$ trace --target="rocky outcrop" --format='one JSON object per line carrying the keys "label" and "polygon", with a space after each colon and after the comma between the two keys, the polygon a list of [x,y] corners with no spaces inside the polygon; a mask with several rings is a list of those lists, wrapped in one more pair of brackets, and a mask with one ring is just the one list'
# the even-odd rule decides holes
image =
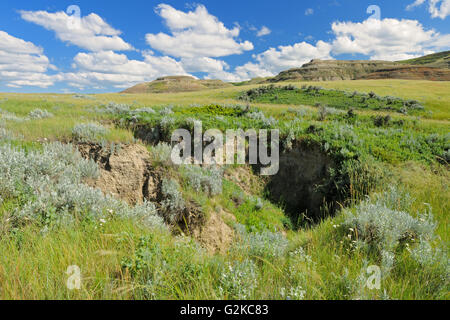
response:
{"label": "rocky outcrop", "polygon": [[398,65],[397,63],[393,62],[391,63],[383,61],[362,61],[357,60],[351,61],[329,60],[312,60],[311,62],[304,65],[300,68],[292,69],[282,72],[277,76],[269,81],[272,82],[276,82],[293,80],[316,81],[352,80],[358,79],[365,75],[372,73],[380,69],[385,68],[394,67]]}

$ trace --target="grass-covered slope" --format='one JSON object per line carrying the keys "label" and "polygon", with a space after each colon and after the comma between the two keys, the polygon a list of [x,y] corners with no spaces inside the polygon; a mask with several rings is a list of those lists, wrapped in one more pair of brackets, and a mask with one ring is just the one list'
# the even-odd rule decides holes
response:
{"label": "grass-covered slope", "polygon": [[291,85],[282,87],[279,87],[271,85],[250,90],[239,96],[239,100],[263,103],[270,103],[296,105],[326,105],[330,107],[346,110],[355,109],[366,109],[382,111],[382,110],[400,112],[406,114],[424,111],[424,108],[419,101],[411,100],[407,101],[402,99],[390,96],[382,97],[373,92],[368,93],[348,92],[328,89],[318,86],[308,86],[304,85],[301,89]]}
{"label": "grass-covered slope", "polygon": [[433,54],[432,54],[417,58],[408,60],[399,61],[399,63],[411,65],[418,65],[446,69],[450,69],[450,51],[443,51],[445,52],[441,52]]}
{"label": "grass-covered slope", "polygon": [[170,93],[183,92],[200,91],[204,90],[226,88],[232,85],[220,80],[199,80],[189,76],[170,76],[168,77],[164,77],[148,83],[142,83],[125,90],[121,93],[132,94],[159,93]]}
{"label": "grass-covered slope", "polygon": [[[406,81],[357,81],[352,82],[327,82],[322,85],[338,91],[316,90],[310,94],[303,90],[281,90],[277,101],[272,101],[273,93],[248,101],[236,100],[242,93],[259,87],[245,86],[191,93],[143,95],[34,95],[0,94],[0,299],[362,299],[449,299],[448,233],[450,193],[448,189],[449,133],[448,84]],[[281,134],[281,176],[272,178],[259,177],[257,168],[236,165],[217,168],[174,166],[170,161],[171,148],[166,144],[173,130],[180,127],[191,130],[194,120],[202,120],[204,128],[279,129]],[[318,195],[331,205],[316,205],[315,213],[289,198],[287,193],[294,193],[313,204],[319,203],[310,195]],[[68,266],[79,266],[81,273],[81,290],[68,290]],[[370,289],[367,285],[369,266],[378,266],[381,273],[380,289]],[[419,100],[424,109],[399,112],[409,100]],[[123,193],[138,190],[142,201],[133,201]],[[392,108],[387,108],[385,96],[395,97]],[[369,108],[359,105],[365,91]],[[106,195],[104,190],[115,190],[115,196]],[[379,97],[370,97],[371,90]]]}

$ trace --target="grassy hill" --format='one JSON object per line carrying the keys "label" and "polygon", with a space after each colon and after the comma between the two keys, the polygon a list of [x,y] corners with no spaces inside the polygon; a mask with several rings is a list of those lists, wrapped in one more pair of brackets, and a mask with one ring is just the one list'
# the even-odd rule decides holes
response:
{"label": "grassy hill", "polygon": [[199,91],[211,89],[216,89],[229,87],[232,85],[219,80],[199,80],[189,76],[171,76],[167,77],[160,78],[152,82],[139,84],[120,93],[129,94],[158,93],[169,93],[184,92]]}
{"label": "grassy hill", "polygon": [[446,52],[434,53],[436,54],[426,55],[426,56],[408,60],[401,61],[397,61],[402,64],[415,65],[419,65],[423,66],[439,68],[444,69],[450,69],[450,51],[444,51]]}

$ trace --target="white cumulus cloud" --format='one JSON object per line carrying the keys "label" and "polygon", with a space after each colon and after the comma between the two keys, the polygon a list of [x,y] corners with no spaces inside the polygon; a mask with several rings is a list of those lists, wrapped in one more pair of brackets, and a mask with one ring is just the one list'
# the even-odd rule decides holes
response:
{"label": "white cumulus cloud", "polygon": [[112,27],[96,14],[92,13],[87,16],[77,19],[68,15],[64,12],[50,13],[46,11],[19,11],[23,20],[34,23],[54,32],[61,41],[69,43],[90,51],[106,51],[111,50],[116,51],[131,50],[134,48],[118,36],[122,33]]}
{"label": "white cumulus cloud", "polygon": [[254,56],[255,62],[249,62],[241,66],[236,67],[233,72],[227,72],[225,71],[212,73],[208,75],[209,79],[215,77],[227,81],[243,81],[258,77],[268,77],[273,76],[284,70],[301,67],[305,63],[309,62],[313,59],[333,59],[330,55],[331,45],[323,41],[318,41],[315,46],[305,42],[298,43],[288,46],[280,46],[277,48],[271,48],[264,52]]}
{"label": "white cumulus cloud", "polygon": [[15,37],[3,31],[0,31],[0,83],[4,83],[10,87],[34,86],[46,88],[53,85],[54,81],[53,77],[46,74],[49,69],[54,70],[57,68],[50,64],[49,60],[43,53],[43,49],[30,42]]}
{"label": "white cumulus cloud", "polygon": [[347,22],[336,22],[332,24],[332,30],[335,36],[333,43],[333,53],[338,54],[362,54],[368,56],[374,60],[398,60],[416,57],[430,52],[430,50],[438,50],[449,46],[448,40],[447,36],[443,36],[433,30],[426,30],[417,20],[407,20],[387,19],[381,20],[369,19],[361,23]]}
{"label": "white cumulus cloud", "polygon": [[156,9],[157,14],[163,18],[171,33],[170,35],[164,33],[152,34],[146,34],[147,43],[153,48],[165,54],[175,57],[188,58],[211,57],[221,57],[236,54],[240,54],[246,51],[253,50],[253,45],[250,41],[239,42],[235,40],[240,34],[239,26],[232,29],[226,28],[224,24],[218,20],[218,18],[210,14],[203,5],[198,5],[194,11],[185,12],[177,10],[171,6],[166,4],[159,4]]}
{"label": "white cumulus cloud", "polygon": [[224,61],[207,57],[202,57],[198,58],[182,58],[181,63],[184,68],[187,72],[203,72],[207,73],[218,72],[228,69],[229,65]]}
{"label": "white cumulus cloud", "polygon": [[439,18],[444,19],[448,16],[450,15],[450,0],[417,0],[413,3],[412,3],[406,7],[407,10],[411,10],[416,7],[420,6],[426,2],[428,2],[428,8],[429,12],[433,18]]}
{"label": "white cumulus cloud", "polygon": [[150,81],[162,76],[177,75],[187,75],[181,63],[169,57],[158,57],[149,51],[143,53],[143,60],[131,60],[124,54],[119,54],[112,51],[101,51],[103,52],[85,53],[79,53],[74,59],[73,67],[76,72],[66,73],[61,75],[65,81],[67,81],[73,86],[81,88],[92,86],[107,86],[111,85],[118,88],[122,88],[129,87],[138,83]]}
{"label": "white cumulus cloud", "polygon": [[277,73],[287,69],[299,67],[313,59],[332,59],[330,55],[331,45],[323,41],[318,41],[316,45],[314,45],[304,42],[298,43],[288,46],[280,46],[277,48],[272,48],[256,56],[256,59],[261,67],[274,73]]}
{"label": "white cumulus cloud", "polygon": [[262,77],[270,77],[275,75],[275,74],[265,69],[261,65],[256,63],[249,62],[244,65],[236,67],[233,72],[230,72],[222,70],[209,73],[206,78],[209,79],[220,79],[224,81],[237,82],[249,80],[253,78]]}
{"label": "white cumulus cloud", "polygon": [[264,26],[257,32],[257,36],[260,37],[262,37],[268,35],[270,35],[272,31],[268,28],[269,27]]}

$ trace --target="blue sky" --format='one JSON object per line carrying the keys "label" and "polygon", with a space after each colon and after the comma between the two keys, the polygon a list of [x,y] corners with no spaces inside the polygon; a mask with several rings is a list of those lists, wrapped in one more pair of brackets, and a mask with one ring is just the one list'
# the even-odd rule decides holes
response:
{"label": "blue sky", "polygon": [[[382,1],[342,0],[299,1],[293,0],[225,1],[207,0],[196,3],[175,0],[158,2],[138,0],[118,1],[92,1],[33,0],[21,1],[1,0],[0,5],[0,92],[106,92],[119,91],[134,84],[167,75],[188,74],[201,78],[216,78],[228,81],[240,81],[260,76],[271,76],[289,68],[298,67],[312,59],[370,59],[399,60],[450,49],[450,0],[433,1],[429,0]],[[69,5],[80,9],[80,17],[74,11],[68,12]],[[374,6],[375,10],[367,13],[368,6]]]}

